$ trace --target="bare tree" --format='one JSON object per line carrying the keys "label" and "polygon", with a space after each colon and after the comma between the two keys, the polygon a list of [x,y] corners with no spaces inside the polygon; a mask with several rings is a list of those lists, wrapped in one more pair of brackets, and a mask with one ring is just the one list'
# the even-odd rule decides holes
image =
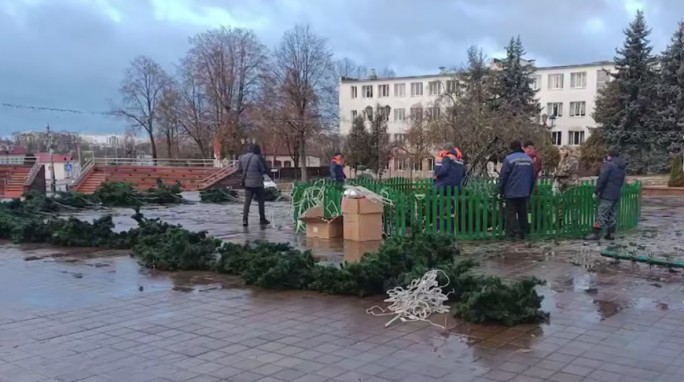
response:
{"label": "bare tree", "polygon": [[431,151],[433,147],[430,137],[429,121],[424,118],[412,122],[406,133],[403,140],[394,143],[394,151],[398,157],[404,157],[410,159],[410,177],[412,177],[415,164],[421,164],[426,159],[435,158]]}
{"label": "bare tree", "polygon": [[335,61],[334,65],[335,73],[337,80],[341,78],[345,78],[364,79],[368,77],[369,69],[366,67],[358,64],[351,59],[346,57]]}
{"label": "bare tree", "polygon": [[334,78],[334,70],[332,62],[332,54],[328,48],[326,40],[315,35],[309,26],[298,26],[284,33],[280,44],[275,51],[273,67],[273,77],[278,85],[284,99],[285,105],[284,110],[287,114],[287,123],[291,129],[299,156],[302,181],[307,180],[306,165],[306,148],[307,140],[320,129],[325,127],[326,123],[332,126],[333,115],[337,115],[337,105],[333,105],[336,98],[335,91],[336,82]]}
{"label": "bare tree", "polygon": [[222,27],[196,35],[190,39],[191,48],[186,59],[196,81],[203,85],[206,94],[211,103],[211,110],[214,134],[218,135],[229,152],[235,154],[239,147],[240,140],[245,137],[245,124],[243,118],[249,103],[255,98],[259,77],[267,60],[266,48],[258,39],[253,31]]}
{"label": "bare tree", "polygon": [[156,113],[164,90],[169,84],[169,77],[159,64],[145,56],[138,56],[131,63],[124,73],[124,77],[120,86],[120,92],[122,99],[121,106],[114,110],[114,114],[130,121],[132,127],[143,129],[147,134],[150,142],[152,158],[157,159],[157,150],[155,142]]}
{"label": "bare tree", "polygon": [[170,80],[169,83],[163,90],[161,98],[159,102],[158,109],[156,116],[158,124],[157,135],[164,143],[166,147],[166,154],[168,158],[176,158],[179,153],[180,144],[181,96],[177,84]]}
{"label": "bare tree", "polygon": [[207,90],[200,77],[200,70],[189,57],[182,61],[179,69],[178,90],[180,98],[178,106],[179,122],[181,129],[186,137],[189,137],[197,146],[202,158],[211,158],[211,151],[212,139],[217,133],[217,122],[212,118],[210,100],[207,94]]}

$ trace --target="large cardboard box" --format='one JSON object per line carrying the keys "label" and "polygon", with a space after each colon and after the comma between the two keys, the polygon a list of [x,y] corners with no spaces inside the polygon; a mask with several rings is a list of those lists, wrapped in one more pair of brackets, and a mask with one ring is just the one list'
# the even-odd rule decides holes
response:
{"label": "large cardboard box", "polygon": [[300,219],[301,221],[305,222],[307,227],[306,236],[312,238],[317,238],[326,239],[343,237],[343,218],[340,216],[329,218],[324,218],[323,207],[315,207],[306,211]]}
{"label": "large cardboard box", "polygon": [[341,208],[343,214],[382,214],[384,211],[384,206],[382,202],[378,202],[370,200],[366,198],[355,199],[349,198],[343,198]]}
{"label": "large cardboard box", "polygon": [[381,213],[365,214],[350,214],[346,213],[343,214],[344,220],[343,226],[344,234],[344,239],[358,242],[377,241],[382,240],[382,236],[383,226]]}

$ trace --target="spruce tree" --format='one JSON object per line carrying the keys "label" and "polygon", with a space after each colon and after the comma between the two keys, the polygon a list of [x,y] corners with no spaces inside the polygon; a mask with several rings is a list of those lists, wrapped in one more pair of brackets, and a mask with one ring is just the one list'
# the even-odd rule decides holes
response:
{"label": "spruce tree", "polygon": [[673,36],[670,44],[662,54],[660,60],[660,72],[656,87],[657,91],[654,100],[654,106],[658,111],[653,115],[652,128],[654,144],[658,148],[659,159],[658,163],[662,165],[660,170],[664,170],[667,164],[669,154],[681,151],[684,145],[683,137],[684,131],[684,23],[679,23],[679,27]]}
{"label": "spruce tree", "polygon": [[365,121],[363,117],[357,117],[353,122],[352,129],[345,139],[344,154],[346,164],[352,168],[356,172],[360,168],[368,167],[370,160],[370,134],[365,126]]}
{"label": "spruce tree", "polygon": [[536,69],[533,62],[525,60],[525,50],[519,36],[511,39],[506,49],[506,58],[501,60],[499,70],[495,73],[492,90],[493,94],[492,106],[497,112],[509,113],[515,116],[523,116],[533,118],[538,116],[541,110],[533,84],[534,80],[533,75]]}
{"label": "spruce tree", "polygon": [[618,49],[614,59],[616,70],[611,76],[613,81],[599,94],[593,119],[601,126],[597,132],[608,147],[620,150],[630,162],[629,172],[646,173],[653,162],[652,152],[657,152],[657,143],[653,138],[651,128],[656,75],[656,60],[652,53],[652,48],[648,39],[650,32],[646,24],[643,12],[639,11],[635,18],[624,32],[626,36],[622,48]]}

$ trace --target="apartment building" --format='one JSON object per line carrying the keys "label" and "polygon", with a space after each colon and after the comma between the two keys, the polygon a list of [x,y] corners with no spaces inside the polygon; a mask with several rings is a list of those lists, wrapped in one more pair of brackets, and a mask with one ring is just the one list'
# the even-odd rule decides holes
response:
{"label": "apartment building", "polygon": [[[388,130],[394,140],[402,140],[412,120],[416,118],[429,118],[439,116],[449,104],[449,94],[453,93],[459,85],[457,78],[452,74],[443,72],[433,75],[411,76],[408,77],[356,79],[342,78],[339,89],[340,132],[344,135],[351,131],[352,121],[358,116],[365,116],[367,107],[384,106],[388,105],[391,109],[388,124]],[[542,112],[539,119],[540,124],[545,113],[554,145],[581,145],[588,137],[596,124],[592,117],[597,93],[609,80],[608,73],[615,69],[611,61],[603,61],[593,63],[561,66],[539,67],[533,76]]]}

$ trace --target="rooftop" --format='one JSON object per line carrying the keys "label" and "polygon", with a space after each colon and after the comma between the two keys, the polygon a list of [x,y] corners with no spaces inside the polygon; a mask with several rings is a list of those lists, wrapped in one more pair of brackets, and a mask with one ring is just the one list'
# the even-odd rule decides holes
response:
{"label": "rooftop", "polygon": [[[359,79],[348,77],[341,77],[340,82],[343,83],[366,82],[391,81],[404,80],[421,79],[450,76],[454,76],[458,73],[454,71],[444,71],[444,72],[429,74],[408,76],[388,77],[383,77]],[[600,67],[609,65],[613,65],[613,61],[607,60],[602,61],[597,61],[588,63],[564,65],[546,66],[539,66],[535,69],[538,71],[571,69],[575,68],[591,66]],[[493,64],[499,61],[501,60],[493,60]]]}

